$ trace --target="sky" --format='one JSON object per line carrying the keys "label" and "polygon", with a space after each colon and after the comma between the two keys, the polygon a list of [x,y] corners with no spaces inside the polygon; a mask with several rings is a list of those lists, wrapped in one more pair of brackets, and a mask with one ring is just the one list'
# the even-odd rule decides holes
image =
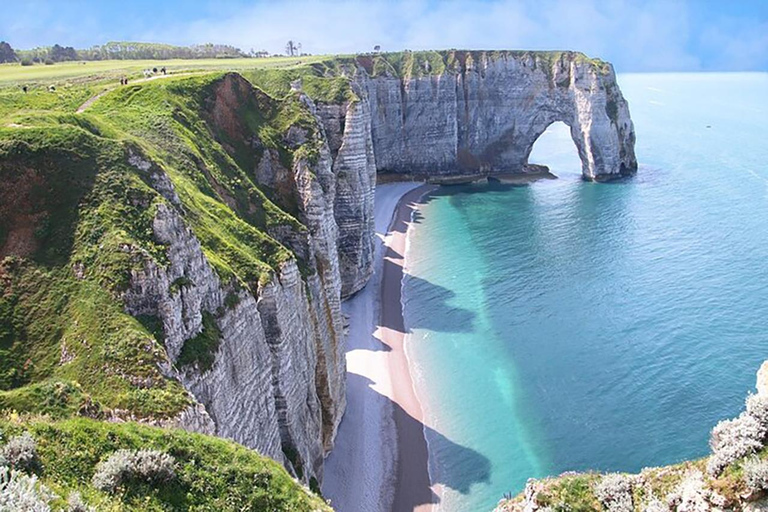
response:
{"label": "sky", "polygon": [[289,39],[302,43],[303,51],[316,54],[365,52],[380,44],[382,51],[434,49],[570,49],[611,61],[619,72],[644,71],[768,71],[768,0],[388,0],[348,1],[288,0],[267,1],[245,0],[111,0],[93,1],[71,0],[3,0],[0,19],[0,40],[7,40],[15,49],[58,44],[83,48],[109,41],[149,41],[183,45],[208,42],[230,44],[247,51],[251,49],[281,53]]}

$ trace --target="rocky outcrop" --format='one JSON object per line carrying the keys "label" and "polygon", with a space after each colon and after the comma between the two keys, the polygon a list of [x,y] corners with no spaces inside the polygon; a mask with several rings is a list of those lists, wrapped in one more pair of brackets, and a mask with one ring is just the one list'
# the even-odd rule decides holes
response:
{"label": "rocky outcrop", "polygon": [[[372,78],[360,67],[358,78],[367,93],[372,119],[372,133],[376,167],[379,171],[427,175],[523,172],[534,143],[551,123],[561,121],[568,125],[582,162],[582,172],[586,179],[602,179],[633,173],[637,167],[634,151],[635,136],[627,105],[618,87],[612,65],[572,52],[502,52],[493,54],[484,52],[455,52],[453,64],[440,73],[428,73],[415,77],[396,76],[390,73]],[[415,62],[414,70],[429,65]]]}
{"label": "rocky outcrop", "polygon": [[342,283],[342,296],[347,297],[363,287],[372,273],[374,224],[373,202],[376,179],[376,170],[372,138],[370,106],[364,95],[362,100],[351,101],[341,105],[319,105],[318,113],[325,127],[333,157],[333,172],[336,177],[336,192],[334,212],[339,231],[339,261]]}
{"label": "rocky outcrop", "polygon": [[424,179],[455,176],[483,176],[527,171],[529,156],[536,140],[554,122],[561,121],[568,125],[582,162],[582,174],[588,180],[603,180],[634,173],[637,167],[634,151],[635,135],[627,104],[618,87],[612,65],[572,52],[445,52],[440,54],[445,69],[438,71],[414,52],[412,66],[407,70],[385,67],[383,72],[361,56],[348,71],[357,100],[339,104],[320,104],[319,110],[334,157],[333,169],[337,184],[335,214],[339,230],[339,256],[343,297],[349,296],[364,286],[372,270],[373,238],[373,195],[376,171]]}

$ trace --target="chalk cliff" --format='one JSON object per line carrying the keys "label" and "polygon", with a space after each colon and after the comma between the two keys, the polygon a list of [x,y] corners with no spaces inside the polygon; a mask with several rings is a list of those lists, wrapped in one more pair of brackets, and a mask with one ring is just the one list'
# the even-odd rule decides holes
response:
{"label": "chalk cliff", "polygon": [[341,104],[321,103],[319,112],[336,155],[334,163],[338,189],[335,213],[339,229],[342,292],[345,297],[362,288],[371,272],[373,191],[376,172],[428,179],[447,177],[474,177],[527,171],[528,158],[536,140],[553,122],[562,121],[568,126],[581,160],[584,179],[603,180],[633,174],[637,168],[634,127],[611,65],[575,52],[449,52],[409,52],[393,55],[360,56],[341,64],[336,73],[348,76],[357,99]]}
{"label": "chalk cliff", "polygon": [[[351,93],[341,101],[317,95],[293,81],[290,94],[309,115],[283,131],[283,144],[297,155],[288,166],[277,149],[269,148],[248,121],[248,108],[264,109],[271,100],[234,73],[226,76],[215,88],[206,116],[218,141],[277,203],[293,210],[307,231],[281,226],[268,227],[269,234],[296,254],[254,292],[235,288],[219,279],[183,218],[184,212],[170,185],[156,186],[173,206],[158,209],[154,224],[155,238],[168,246],[170,264],[162,268],[150,263],[134,276],[126,298],[127,310],[133,315],[157,315],[163,320],[166,350],[175,363],[184,345],[206,329],[205,318],[213,314],[220,341],[212,367],[167,368],[205,406],[217,434],[232,438],[282,461],[304,480],[321,479],[323,458],[331,448],[344,407],[343,331],[339,301],[362,288],[371,274],[373,261],[373,200],[377,173],[391,173],[426,178],[524,172],[533,143],[553,121],[569,124],[587,179],[602,179],[629,174],[636,169],[633,126],[610,65],[573,53],[499,52],[456,52],[440,54],[440,61],[406,55],[410,62],[387,66],[362,57],[338,63],[332,78],[346,77]],[[173,289],[179,279],[187,285]]]}

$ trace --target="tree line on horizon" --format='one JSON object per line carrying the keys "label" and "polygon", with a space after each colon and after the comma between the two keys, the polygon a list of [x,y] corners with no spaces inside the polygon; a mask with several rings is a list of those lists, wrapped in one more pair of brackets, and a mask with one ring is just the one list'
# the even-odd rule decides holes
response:
{"label": "tree line on horizon", "polygon": [[257,51],[244,52],[240,49],[230,45],[216,44],[211,43],[187,46],[180,46],[158,43],[126,42],[111,42],[86,49],[76,49],[70,46],[55,45],[24,50],[15,50],[7,41],[0,41],[0,63],[19,62],[23,65],[30,65],[34,63],[43,63],[50,64],[69,61],[130,60],[204,59],[215,58],[256,58],[269,57],[269,53],[263,50]]}

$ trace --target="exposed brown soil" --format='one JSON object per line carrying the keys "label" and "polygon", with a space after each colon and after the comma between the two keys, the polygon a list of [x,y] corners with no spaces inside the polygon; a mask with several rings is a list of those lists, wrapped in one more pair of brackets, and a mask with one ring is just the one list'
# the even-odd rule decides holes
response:
{"label": "exposed brown soil", "polygon": [[35,233],[40,224],[47,217],[47,212],[39,211],[40,205],[35,199],[36,191],[45,186],[45,181],[37,170],[29,168],[25,168],[6,177],[0,185],[0,224],[7,234],[0,247],[0,259],[10,256],[28,257],[35,253],[38,247]]}

